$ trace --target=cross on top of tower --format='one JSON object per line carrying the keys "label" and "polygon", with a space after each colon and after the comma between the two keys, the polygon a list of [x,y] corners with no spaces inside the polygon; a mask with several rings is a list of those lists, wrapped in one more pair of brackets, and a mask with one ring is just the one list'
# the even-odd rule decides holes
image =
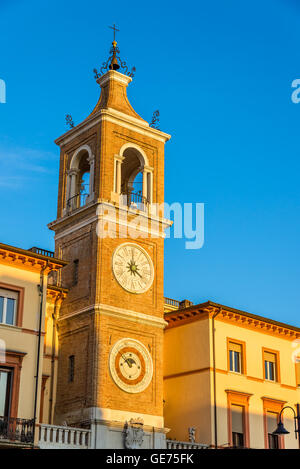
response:
{"label": "cross on top of tower", "polygon": [[115,27],[117,26],[114,24],[112,25],[114,26],[109,26],[110,29],[113,29],[114,33],[114,43],[115,41],[116,32],[117,32],[121,31]]}
{"label": "cross on top of tower", "polygon": [[114,39],[112,43],[112,46],[110,50],[110,56],[106,62],[104,62],[100,68],[100,70],[94,69],[95,78],[97,80],[105,73],[110,70],[118,71],[121,67],[123,73],[128,76],[133,77],[136,70],[134,66],[129,72],[128,67],[125,61],[121,60],[120,55],[119,57],[120,52],[117,46],[116,37],[116,32],[120,31],[114,23],[113,26],[108,27],[114,31]]}

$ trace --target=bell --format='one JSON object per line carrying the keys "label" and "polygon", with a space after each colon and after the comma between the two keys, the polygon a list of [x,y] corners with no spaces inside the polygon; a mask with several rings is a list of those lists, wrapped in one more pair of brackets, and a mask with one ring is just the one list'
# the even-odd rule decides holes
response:
{"label": "bell", "polygon": [[114,40],[112,44],[113,46],[113,56],[110,64],[109,67],[110,70],[117,70],[121,67],[120,66],[117,59],[116,55],[117,49],[116,50],[117,42]]}
{"label": "bell", "polygon": [[115,52],[112,59],[112,60],[109,66],[109,69],[112,70],[117,70],[121,67],[120,66],[117,59],[115,55]]}

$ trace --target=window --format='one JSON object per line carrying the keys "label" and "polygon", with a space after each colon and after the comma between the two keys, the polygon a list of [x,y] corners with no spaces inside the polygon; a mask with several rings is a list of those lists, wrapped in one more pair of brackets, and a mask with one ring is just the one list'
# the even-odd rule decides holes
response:
{"label": "window", "polygon": [[74,375],[75,361],[75,357],[76,356],[73,355],[69,356],[69,382],[74,382]]}
{"label": "window", "polygon": [[273,381],[277,381],[277,354],[266,351],[264,351],[264,377],[266,380]]}
{"label": "window", "polygon": [[80,207],[84,206],[86,204],[88,195],[89,195],[90,179],[90,175],[89,171],[84,171],[81,177],[80,190],[79,188],[80,198],[80,202],[79,200]]}
{"label": "window", "polygon": [[300,384],[300,356],[297,356],[295,359],[295,363],[296,379],[296,384],[299,388]]}
{"label": "window", "polygon": [[18,296],[18,292],[13,291],[9,290],[0,289],[0,323],[5,324],[12,325],[16,325],[17,308]]}
{"label": "window", "polygon": [[75,261],[74,259],[74,263],[73,280],[73,285],[77,285],[78,281],[78,273],[79,265],[79,261],[77,258]]}
{"label": "window", "polygon": [[91,149],[88,145],[84,145],[78,148],[72,157],[68,171],[66,193],[66,211],[69,212],[84,206],[93,199],[94,183],[94,158]]}
{"label": "window", "polygon": [[271,449],[279,449],[279,439],[278,435],[273,435],[273,432],[276,430],[278,422],[278,414],[274,412],[267,411],[267,418],[268,448]]}
{"label": "window", "polygon": [[244,361],[245,357],[245,353],[244,351],[245,347],[244,343],[240,343],[229,340],[228,341],[228,354],[229,366],[229,370],[236,373],[245,373],[245,365]]}
{"label": "window", "polygon": [[232,432],[232,445],[235,447],[244,447],[244,407],[239,405],[232,404],[231,406],[231,410]]}
{"label": "window", "polygon": [[9,416],[11,392],[12,372],[11,370],[4,368],[0,368],[0,417],[7,417]]}
{"label": "window", "polygon": [[279,415],[286,402],[266,397],[262,397],[263,403],[263,413],[264,429],[265,449],[284,449],[284,438],[279,435],[273,435],[273,433],[276,429],[278,425]]}

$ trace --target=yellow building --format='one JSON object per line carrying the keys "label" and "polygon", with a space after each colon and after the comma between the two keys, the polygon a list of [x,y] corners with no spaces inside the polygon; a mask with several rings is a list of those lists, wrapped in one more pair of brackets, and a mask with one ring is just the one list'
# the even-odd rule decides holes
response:
{"label": "yellow building", "polygon": [[44,386],[47,379],[51,377],[51,371],[44,352],[45,322],[46,302],[47,296],[59,296],[63,295],[63,289],[48,287],[48,275],[61,269],[67,263],[49,256],[50,252],[37,253],[35,249],[31,251],[0,244],[0,447],[12,445],[24,446],[38,444],[39,433],[34,431],[34,422],[38,423],[43,409]]}
{"label": "yellow building", "polygon": [[295,410],[295,404],[300,402],[299,375],[295,360],[298,351],[297,346],[300,333],[299,328],[210,302],[166,312],[165,317],[168,323],[164,339],[164,407],[165,425],[171,429],[167,437],[185,441],[188,436],[188,429],[193,426],[196,431],[196,441],[213,446],[223,447],[242,446],[253,448],[298,448],[298,442],[295,438],[294,430],[293,411],[287,409],[283,414],[284,427],[291,433],[282,438],[271,434],[277,427],[278,416],[283,406],[292,406]]}
{"label": "yellow building", "polygon": [[206,447],[296,448],[298,444],[294,437],[292,414],[284,413],[284,424],[291,433],[284,438],[273,435],[281,409],[287,405],[293,408],[300,400],[295,361],[300,329],[209,302],[195,306],[189,301],[165,300],[163,271],[165,230],[172,224],[164,216],[164,146],[171,136],[156,128],[155,119],[149,124],[134,111],[127,98],[127,88],[133,78],[113,41],[110,58],[95,75],[102,91],[94,109],[85,120],[58,138],[56,142],[60,149],[60,164],[56,219],[48,225],[55,234],[55,253],[38,249],[24,250],[0,244],[0,444],[36,445],[41,448],[197,448]]}

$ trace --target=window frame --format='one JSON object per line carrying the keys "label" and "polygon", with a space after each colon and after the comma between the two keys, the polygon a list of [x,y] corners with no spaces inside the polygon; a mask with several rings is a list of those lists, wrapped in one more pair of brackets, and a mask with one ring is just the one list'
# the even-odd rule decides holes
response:
{"label": "window frame", "polygon": [[[268,412],[276,413],[279,417],[279,414],[282,409],[286,403],[286,401],[281,401],[274,399],[273,399],[266,397],[262,397],[263,403],[263,423],[264,431],[265,449],[270,449],[269,446],[268,419]],[[285,447],[285,441],[284,436],[278,436],[278,448],[280,449],[284,449]],[[284,421],[283,416],[282,417],[282,421]]]}
{"label": "window frame", "polygon": [[13,325],[5,323],[0,322],[0,328],[1,326],[10,327],[22,327],[23,323],[24,300],[24,294],[25,290],[24,288],[17,285],[14,285],[0,282],[0,289],[4,290],[11,291],[18,294],[17,304],[15,310],[15,320]]}
{"label": "window frame", "polygon": [[228,434],[228,441],[230,446],[233,447],[232,417],[232,405],[242,406],[244,408],[243,419],[243,425],[244,433],[243,431],[244,439],[244,448],[250,448],[250,440],[249,417],[249,401],[252,394],[245,393],[232,390],[224,390],[227,394],[227,412]]}
{"label": "window frame", "polygon": [[5,363],[1,363],[1,368],[6,368],[12,370],[11,385],[10,407],[9,412],[9,417],[13,418],[18,417],[19,394],[20,390],[20,379],[22,367],[23,359],[28,353],[13,351],[6,350],[5,358],[6,356]]}
{"label": "window frame", "polygon": [[[227,337],[227,368],[228,372],[233,373],[239,375],[246,375],[247,371],[246,362],[246,343],[243,341],[236,339]],[[241,346],[240,368],[240,372],[236,371],[230,369],[230,344],[232,343]]]}
{"label": "window frame", "polygon": [[75,379],[75,355],[73,354],[68,357],[68,383],[73,383]]}
{"label": "window frame", "polygon": [[[263,374],[263,378],[266,382],[277,383],[281,383],[280,366],[280,353],[279,351],[263,347],[262,350],[262,358]],[[276,379],[272,380],[266,377],[266,362],[270,363],[272,363],[267,360],[265,360],[265,353],[269,353],[275,355],[275,364],[274,368],[275,374],[275,378]]]}
{"label": "window frame", "polygon": [[0,366],[0,373],[2,372],[7,373],[8,377],[8,381],[6,390],[5,407],[4,413],[2,416],[0,412],[0,417],[9,417],[10,413],[11,406],[12,396],[14,373],[13,368],[8,367],[4,366]]}

